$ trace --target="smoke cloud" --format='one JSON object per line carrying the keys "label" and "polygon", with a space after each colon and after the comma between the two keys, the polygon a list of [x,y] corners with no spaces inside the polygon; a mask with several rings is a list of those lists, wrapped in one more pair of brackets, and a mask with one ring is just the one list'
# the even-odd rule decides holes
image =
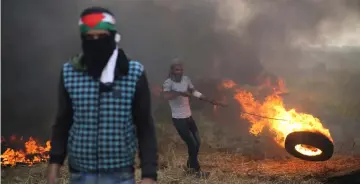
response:
{"label": "smoke cloud", "polygon": [[252,0],[160,0],[127,1],[117,0],[90,1],[80,0],[47,1],[43,0],[24,1],[16,0],[7,0],[3,2],[2,16],[2,69],[3,77],[2,94],[2,121],[3,125],[2,134],[6,136],[12,134],[49,136],[49,126],[53,123],[56,109],[57,89],[61,65],[70,57],[80,51],[78,20],[80,12],[88,6],[99,5],[109,8],[116,16],[119,31],[122,35],[121,46],[130,57],[139,60],[145,65],[151,84],[160,85],[167,75],[168,66],[173,58],[178,57],[185,61],[186,73],[194,78],[230,78],[241,84],[251,84],[258,75],[264,71],[291,72],[290,68],[295,68],[306,47],[323,47],[329,45],[343,46],[360,44],[360,37],[355,35],[359,33],[360,23],[359,19],[360,5],[359,0],[278,0],[274,1]]}

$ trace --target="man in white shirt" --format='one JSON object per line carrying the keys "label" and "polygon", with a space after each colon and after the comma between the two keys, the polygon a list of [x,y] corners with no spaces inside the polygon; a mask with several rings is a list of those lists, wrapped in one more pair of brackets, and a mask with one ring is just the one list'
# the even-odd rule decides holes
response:
{"label": "man in white shirt", "polygon": [[169,77],[165,81],[163,85],[164,98],[168,100],[172,113],[172,119],[175,127],[180,136],[188,146],[188,159],[187,163],[188,173],[193,174],[198,177],[209,177],[209,172],[205,172],[201,171],[198,159],[198,154],[200,147],[200,140],[198,130],[195,121],[193,120],[190,106],[189,101],[189,97],[193,96],[200,99],[206,99],[206,97],[196,90],[189,77],[183,75],[183,67],[180,62],[176,61],[176,63],[172,64],[170,68]]}

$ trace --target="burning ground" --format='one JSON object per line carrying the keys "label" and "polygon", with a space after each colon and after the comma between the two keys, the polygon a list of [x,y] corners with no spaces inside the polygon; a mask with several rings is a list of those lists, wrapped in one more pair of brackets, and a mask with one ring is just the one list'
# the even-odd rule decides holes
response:
{"label": "burning ground", "polygon": [[[221,125],[213,120],[203,116],[198,112],[193,116],[197,117],[203,143],[200,158],[204,170],[209,170],[212,174],[208,180],[195,180],[191,177],[185,175],[182,169],[186,160],[186,148],[170,123],[159,122],[156,127],[159,139],[160,166],[159,177],[159,183],[168,183],[172,184],[181,183],[272,183],[323,183],[330,180],[338,175],[349,174],[360,171],[360,156],[353,151],[337,149],[335,155],[330,160],[323,162],[310,162],[297,159],[287,154],[284,149],[284,139],[290,132],[303,130],[321,132],[333,141],[330,131],[319,119],[312,115],[298,112],[294,109],[287,109],[284,104],[282,96],[289,93],[283,80],[278,80],[273,84],[267,79],[263,85],[252,87],[241,86],[230,80],[225,80],[217,85],[221,90],[230,92],[230,97],[236,99],[241,110],[237,109],[239,118],[245,120],[250,127],[241,134],[230,130],[228,126]],[[25,139],[12,136],[7,140],[3,138],[2,145],[16,145],[17,149],[7,148],[2,155],[2,183],[45,183],[46,163],[41,163],[47,161],[50,145],[48,141],[43,143],[32,138]],[[309,149],[302,147],[303,152],[310,155],[316,154],[317,150]],[[62,172],[63,184],[69,176],[65,167]],[[214,115],[221,113],[219,108],[210,108]],[[155,99],[159,91],[155,86],[153,92]],[[260,117],[271,117],[277,119],[265,119]],[[257,116],[251,116],[250,113],[256,114]],[[22,148],[18,145],[23,143]],[[239,112],[250,112],[245,114]]]}
{"label": "burning ground", "polygon": [[[246,183],[253,184],[264,183],[268,184],[283,183],[285,184],[306,183],[312,184],[323,183],[329,178],[344,174],[348,174],[355,171],[360,168],[360,157],[339,155],[334,156],[331,160],[324,162],[309,162],[289,157],[277,157],[263,155],[263,156],[256,158],[257,150],[263,144],[240,145],[244,147],[251,147],[246,151],[253,152],[252,156],[229,150],[225,152],[222,148],[211,148],[212,146],[207,144],[203,144],[200,159],[204,169],[212,172],[211,177],[207,180],[200,180],[184,175],[182,168],[186,160],[186,150],[181,141],[177,137],[168,135],[168,140],[162,140],[160,146],[160,160],[159,183],[177,184],[178,183],[208,183],[212,184],[225,183],[233,184],[238,183]],[[12,168],[6,167],[2,167],[2,183],[45,183],[46,167],[46,163],[42,163],[29,166],[23,165],[18,165]],[[68,182],[66,180],[69,176],[65,167],[62,171],[63,184]],[[158,129],[167,129],[168,134],[175,134],[175,131],[168,127],[164,126]],[[137,170],[137,178],[139,175],[140,170]]]}
{"label": "burning ground", "polygon": [[[161,168],[159,172],[159,179],[158,183],[171,184],[203,183],[214,184],[224,183],[229,184],[276,184],[280,183],[289,184],[301,183],[314,184],[323,183],[329,178],[344,174],[348,174],[359,169],[360,162],[360,158],[349,156],[338,156],[328,161],[321,163],[308,162],[295,159],[278,159],[268,158],[260,160],[252,160],[246,156],[221,152],[214,150],[210,152],[209,148],[206,152],[202,151],[200,158],[204,169],[212,172],[211,176],[208,180],[196,179],[190,176],[186,176],[181,168],[186,160],[186,152],[181,145],[177,145],[177,147],[173,148],[163,155],[160,155],[160,160]],[[20,166],[12,169],[6,168],[2,168],[2,183],[22,183],[45,184],[46,164],[38,164],[30,167]],[[70,176],[65,168],[61,171],[63,180],[62,183],[67,183],[66,179]],[[140,170],[137,170],[137,178],[139,175]]]}

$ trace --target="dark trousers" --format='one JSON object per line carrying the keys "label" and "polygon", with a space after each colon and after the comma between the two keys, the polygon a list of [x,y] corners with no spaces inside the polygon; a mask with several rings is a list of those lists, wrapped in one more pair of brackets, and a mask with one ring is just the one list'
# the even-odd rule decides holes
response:
{"label": "dark trousers", "polygon": [[198,159],[198,155],[200,147],[200,140],[198,130],[195,122],[192,117],[188,117],[190,118],[178,119],[174,118],[172,119],[176,129],[180,136],[188,146],[188,156],[187,167],[194,170],[199,171],[200,167]]}

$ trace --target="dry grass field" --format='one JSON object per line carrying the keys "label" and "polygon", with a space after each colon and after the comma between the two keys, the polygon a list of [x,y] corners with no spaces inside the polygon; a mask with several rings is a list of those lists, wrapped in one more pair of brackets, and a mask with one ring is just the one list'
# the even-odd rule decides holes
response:
{"label": "dry grass field", "polygon": [[[207,141],[211,140],[204,135],[203,143],[200,155],[200,159],[203,169],[212,173],[208,179],[198,179],[185,174],[183,168],[187,158],[186,148],[169,123],[158,128],[158,134],[162,134],[163,130],[168,130],[159,137],[159,184],[217,184],[221,183],[230,184],[314,184],[326,183],[329,178],[339,175],[347,174],[360,169],[360,156],[346,154],[338,154],[328,161],[322,162],[308,162],[297,159],[285,154],[281,156],[264,156],[254,157],[250,150],[246,152],[240,151],[228,150],[220,147],[214,148],[213,143]],[[1,183],[6,184],[46,184],[46,163],[40,163],[32,166],[20,165],[13,167],[2,167],[2,178]],[[69,174],[65,165],[62,171],[62,178],[61,183],[66,184],[68,181]],[[243,145],[244,148],[253,149],[255,146]],[[140,170],[137,168],[137,180],[140,175]],[[204,132],[209,133],[205,127]]]}

